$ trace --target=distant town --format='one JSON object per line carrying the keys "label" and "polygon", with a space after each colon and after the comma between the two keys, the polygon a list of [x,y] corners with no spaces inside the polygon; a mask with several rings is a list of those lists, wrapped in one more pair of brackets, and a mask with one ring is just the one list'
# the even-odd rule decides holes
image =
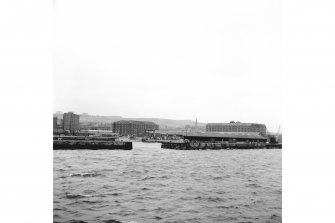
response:
{"label": "distant town", "polygon": [[281,144],[283,139],[279,128],[277,133],[269,133],[265,124],[257,123],[242,123],[238,121],[230,121],[226,123],[198,123],[197,118],[195,121],[183,120],[179,121],[166,119],[125,119],[119,116],[91,116],[86,113],[78,115],[72,112],[62,113],[64,112],[58,112],[53,115],[53,132],[54,136],[87,136],[114,137],[126,139],[136,139],[140,138],[143,142],[147,142],[161,140],[181,140],[223,142],[223,141],[234,142],[264,142]]}

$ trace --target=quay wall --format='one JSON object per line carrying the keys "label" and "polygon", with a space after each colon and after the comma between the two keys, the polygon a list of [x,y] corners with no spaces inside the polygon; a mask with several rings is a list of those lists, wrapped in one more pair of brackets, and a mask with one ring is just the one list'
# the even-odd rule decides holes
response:
{"label": "quay wall", "polygon": [[161,142],[161,148],[167,149],[186,150],[211,150],[232,149],[281,149],[283,145],[279,144],[275,144],[257,143],[222,143],[200,142],[196,143],[184,142]]}
{"label": "quay wall", "polygon": [[116,137],[109,137],[93,136],[60,136],[54,135],[53,138],[53,140],[73,140],[77,141],[81,140],[86,141],[90,140],[91,141],[115,141],[116,139]]}
{"label": "quay wall", "polygon": [[66,140],[54,140],[53,143],[53,150],[131,150],[133,149],[132,142],[125,142],[105,141],[86,141]]}

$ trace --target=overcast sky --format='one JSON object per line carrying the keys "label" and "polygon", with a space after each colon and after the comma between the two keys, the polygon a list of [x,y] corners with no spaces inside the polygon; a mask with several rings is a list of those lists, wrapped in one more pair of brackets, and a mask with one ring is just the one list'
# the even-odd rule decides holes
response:
{"label": "overcast sky", "polygon": [[174,1],[146,1],[58,0],[54,0],[54,111],[73,111],[77,113],[85,112],[97,115],[119,115],[125,117],[150,117],[193,120],[197,117],[199,122],[225,122],[234,121],[265,123],[270,131],[276,131],[281,123],[282,86],[281,73],[281,19],[280,0],[264,0]]}

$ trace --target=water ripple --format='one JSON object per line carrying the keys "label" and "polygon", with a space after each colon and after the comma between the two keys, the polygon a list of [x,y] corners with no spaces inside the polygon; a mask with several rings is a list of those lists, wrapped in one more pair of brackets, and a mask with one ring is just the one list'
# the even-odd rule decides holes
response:
{"label": "water ripple", "polygon": [[162,150],[158,144],[135,143],[133,151],[54,151],[54,222],[67,223],[150,223],[160,222],[164,223],[173,222],[177,223],[210,222],[269,222],[274,223],[281,222],[281,201],[282,190],[281,183],[281,150],[252,150],[184,151]]}

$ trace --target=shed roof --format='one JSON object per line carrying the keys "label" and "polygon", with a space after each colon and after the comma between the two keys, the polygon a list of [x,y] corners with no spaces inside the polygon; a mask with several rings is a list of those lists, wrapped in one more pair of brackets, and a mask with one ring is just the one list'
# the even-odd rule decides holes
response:
{"label": "shed roof", "polygon": [[188,133],[186,137],[194,137],[213,138],[228,138],[245,139],[267,139],[266,137],[262,136],[258,133],[244,132],[204,132],[200,133]]}
{"label": "shed roof", "polygon": [[164,131],[160,130],[162,131],[156,131],[155,133],[161,134],[172,135],[184,135],[187,133],[184,131],[166,131],[162,130]]}
{"label": "shed roof", "polygon": [[230,126],[228,125],[235,126],[252,126],[256,125],[258,126],[262,125],[260,126],[265,126],[265,124],[253,123],[243,123],[236,122],[232,123],[209,123],[206,125],[213,126]]}
{"label": "shed roof", "polygon": [[157,124],[153,122],[143,121],[127,120],[121,120],[119,121],[113,122],[116,123],[133,124],[142,124],[151,125],[155,125],[159,126]]}

